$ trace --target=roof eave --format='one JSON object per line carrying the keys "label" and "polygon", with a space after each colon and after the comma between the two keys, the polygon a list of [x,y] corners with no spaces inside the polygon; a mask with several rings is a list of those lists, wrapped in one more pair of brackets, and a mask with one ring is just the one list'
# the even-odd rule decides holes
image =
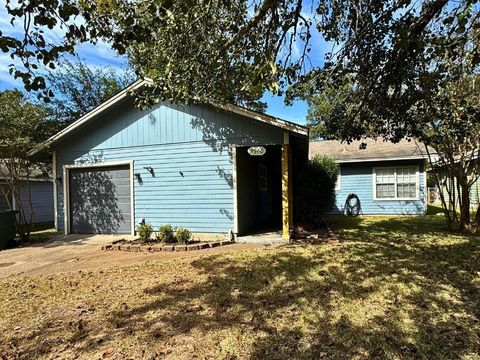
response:
{"label": "roof eave", "polygon": [[427,158],[427,157],[422,155],[418,155],[416,156],[412,156],[394,157],[372,158],[368,158],[346,159],[334,159],[335,162],[340,163],[349,163],[370,162],[391,161],[412,160],[428,159]]}
{"label": "roof eave", "polygon": [[[29,152],[28,155],[32,156],[56,143],[64,136],[78,128],[91,119],[109,108],[126,97],[128,93],[137,89],[147,84],[153,84],[152,80],[147,78],[137,80],[126,88],[80,118]],[[211,101],[210,105],[221,109],[227,111],[248,117],[283,129],[292,132],[308,137],[309,133],[309,128],[288,121],[264,114],[260,114],[245,108],[231,104],[222,104]]]}

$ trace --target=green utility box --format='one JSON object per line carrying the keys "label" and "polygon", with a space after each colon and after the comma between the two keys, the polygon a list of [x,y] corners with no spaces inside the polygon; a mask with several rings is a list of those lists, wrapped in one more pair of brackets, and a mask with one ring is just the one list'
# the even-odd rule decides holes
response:
{"label": "green utility box", "polygon": [[16,215],[20,211],[12,210],[5,211],[0,211],[0,249],[7,249],[9,242],[13,241],[15,237],[16,233]]}

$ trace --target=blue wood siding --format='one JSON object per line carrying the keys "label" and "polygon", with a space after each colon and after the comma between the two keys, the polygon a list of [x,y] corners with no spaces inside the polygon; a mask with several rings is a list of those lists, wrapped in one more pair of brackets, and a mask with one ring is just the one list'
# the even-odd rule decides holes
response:
{"label": "blue wood siding", "polygon": [[[130,160],[134,161],[134,172],[140,174],[141,181],[134,180],[134,203],[135,225],[144,219],[156,228],[167,223],[177,226],[184,226],[195,232],[226,232],[233,228],[233,178],[232,145],[269,144],[281,144],[283,140],[283,130],[257,121],[204,106],[200,107],[194,106],[185,107],[162,103],[149,110],[143,111],[135,109],[130,102],[125,102],[76,132],[56,147],[57,157],[57,174],[63,174],[63,165],[85,163],[93,163]],[[64,228],[63,197],[63,183],[58,189],[58,216],[59,228]],[[151,175],[144,167],[149,166],[154,169],[155,176]]]}
{"label": "blue wood siding", "polygon": [[[43,182],[30,181],[30,189],[33,212],[34,212],[34,223],[45,223],[54,222],[53,193],[53,183],[47,181]],[[26,191],[20,192],[21,200],[23,204],[26,218],[28,219],[30,215],[30,208],[29,206]]]}
{"label": "blue wood siding", "polygon": [[[340,184],[341,189],[336,192],[336,205],[331,213],[342,213],[347,196],[351,193],[357,194],[361,202],[362,210],[363,214],[424,214],[426,210],[425,197],[425,173],[423,160],[416,160],[412,161],[396,161],[372,162],[340,164],[341,169]],[[419,200],[374,200],[373,173],[373,167],[391,167],[414,166],[419,165]]]}
{"label": "blue wood siding", "polygon": [[[30,193],[33,211],[34,213],[34,223],[49,223],[54,221],[54,210],[53,206],[54,202],[53,197],[53,183],[49,181],[30,181]],[[25,186],[21,187],[20,197],[27,220],[30,216],[30,207]],[[0,188],[0,210],[6,210],[10,208]],[[8,186],[4,185],[0,185],[6,190]]]}

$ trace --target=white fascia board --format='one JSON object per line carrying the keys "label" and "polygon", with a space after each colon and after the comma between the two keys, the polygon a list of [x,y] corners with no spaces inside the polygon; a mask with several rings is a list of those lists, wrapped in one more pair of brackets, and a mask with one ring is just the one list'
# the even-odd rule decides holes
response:
{"label": "white fascia board", "polygon": [[234,113],[265,123],[305,136],[309,136],[309,128],[278,118],[265,114],[261,114],[243,107],[231,104],[223,104],[211,101],[210,105],[226,111]]}

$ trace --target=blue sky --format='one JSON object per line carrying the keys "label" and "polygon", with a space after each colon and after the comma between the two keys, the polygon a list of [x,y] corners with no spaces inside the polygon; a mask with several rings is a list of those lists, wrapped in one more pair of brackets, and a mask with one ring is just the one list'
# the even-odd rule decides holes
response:
{"label": "blue sky", "polygon": [[[126,66],[126,59],[117,55],[106,43],[100,43],[95,45],[89,44],[82,44],[77,49],[77,53],[79,57],[84,59],[88,65],[93,67],[110,66],[113,68],[124,69]],[[268,105],[267,113],[274,116],[300,124],[305,124],[305,120],[308,108],[306,103],[302,101],[295,101],[292,106],[286,106],[283,101],[282,97],[275,96],[269,93],[265,93],[263,99]],[[0,53],[0,90],[15,88],[22,89],[22,82],[13,78],[8,72],[8,66],[13,62],[8,54]],[[322,64],[324,59],[325,52],[329,50],[329,45],[323,41],[321,35],[314,30],[312,38],[312,45],[311,60],[314,66]],[[20,33],[20,29],[11,25],[8,16],[4,7],[0,5],[0,31],[7,35],[18,36]],[[61,29],[54,29],[45,33],[48,38],[53,41],[60,39],[62,33]],[[304,16],[311,16],[307,12]]]}

